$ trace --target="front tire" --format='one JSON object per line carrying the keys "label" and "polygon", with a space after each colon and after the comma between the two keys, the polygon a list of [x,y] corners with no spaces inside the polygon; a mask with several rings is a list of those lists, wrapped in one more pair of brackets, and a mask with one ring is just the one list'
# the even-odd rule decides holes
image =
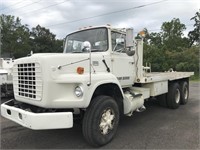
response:
{"label": "front tire", "polygon": [[93,146],[97,146],[96,147],[104,145],[108,143],[112,140],[116,133],[119,121],[119,109],[117,104],[114,99],[108,96],[98,96],[94,98],[84,114],[82,130],[83,130],[83,135],[87,142]]}

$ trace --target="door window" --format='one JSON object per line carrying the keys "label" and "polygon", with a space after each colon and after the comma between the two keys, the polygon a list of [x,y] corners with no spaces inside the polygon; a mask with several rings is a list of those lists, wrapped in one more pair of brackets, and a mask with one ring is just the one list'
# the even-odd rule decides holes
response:
{"label": "door window", "polygon": [[111,32],[112,46],[112,50],[116,52],[125,52],[125,34],[123,34],[116,32]]}

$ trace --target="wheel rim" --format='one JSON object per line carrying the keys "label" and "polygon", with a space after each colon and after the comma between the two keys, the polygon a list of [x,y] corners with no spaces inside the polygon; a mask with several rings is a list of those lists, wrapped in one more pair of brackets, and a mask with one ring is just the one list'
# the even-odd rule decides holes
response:
{"label": "wheel rim", "polygon": [[109,133],[110,130],[111,132],[112,128],[113,130],[114,124],[115,115],[113,110],[109,108],[110,109],[106,109],[103,113],[101,117],[99,126],[100,128],[101,134],[105,135]]}
{"label": "wheel rim", "polygon": [[184,87],[184,99],[187,99],[188,97],[188,91],[187,87]]}
{"label": "wheel rim", "polygon": [[176,89],[175,100],[177,104],[179,103],[180,99],[180,93],[179,89]]}

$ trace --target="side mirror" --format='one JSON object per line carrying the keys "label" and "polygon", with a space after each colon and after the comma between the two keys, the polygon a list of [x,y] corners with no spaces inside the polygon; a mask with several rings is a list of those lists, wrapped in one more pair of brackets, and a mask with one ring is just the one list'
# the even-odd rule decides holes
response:
{"label": "side mirror", "polygon": [[127,29],[126,30],[126,47],[129,48],[134,46],[133,39],[133,28],[129,28]]}
{"label": "side mirror", "polygon": [[126,29],[126,47],[127,51],[126,49],[126,53],[128,56],[132,56],[136,53],[135,52],[133,49],[134,45],[133,38],[133,28],[130,28]]}
{"label": "side mirror", "polygon": [[88,52],[91,51],[91,45],[89,41],[85,41],[84,43],[83,41],[83,50],[88,51]]}
{"label": "side mirror", "polygon": [[125,40],[124,42],[124,38],[117,38],[116,41],[117,44],[124,44]]}

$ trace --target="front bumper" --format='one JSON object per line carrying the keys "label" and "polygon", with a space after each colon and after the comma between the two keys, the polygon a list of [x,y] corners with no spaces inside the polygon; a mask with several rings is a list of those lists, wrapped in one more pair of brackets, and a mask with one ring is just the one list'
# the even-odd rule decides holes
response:
{"label": "front bumper", "polygon": [[25,127],[35,130],[52,129],[56,129],[69,128],[73,127],[73,116],[72,112],[58,112],[40,113],[36,113],[27,111],[20,108],[17,108],[13,106],[9,105],[9,104],[12,100],[9,101],[2,104],[1,105],[1,115],[6,118],[11,120]]}

